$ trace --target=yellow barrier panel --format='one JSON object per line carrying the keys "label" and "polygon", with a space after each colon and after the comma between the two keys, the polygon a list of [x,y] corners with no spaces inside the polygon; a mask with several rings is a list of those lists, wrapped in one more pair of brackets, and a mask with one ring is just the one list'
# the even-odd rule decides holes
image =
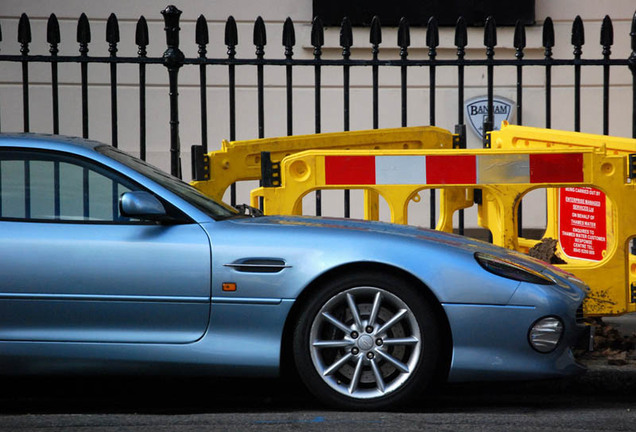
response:
{"label": "yellow barrier panel", "polygon": [[[258,188],[252,192],[252,206],[263,197],[265,214],[300,214],[302,197],[312,191],[322,189],[360,189],[383,196],[390,208],[392,223],[408,223],[408,203],[423,189],[442,188],[441,206],[437,229],[452,231],[452,215],[455,211],[472,205],[473,190],[482,189],[482,202],[479,206],[479,224],[491,230],[494,244],[517,250],[524,250],[517,236],[517,207],[523,195],[537,188],[570,188],[574,193],[568,198],[573,206],[592,207],[599,201],[575,197],[577,190],[585,191],[592,187],[608,196],[604,208],[609,216],[603,242],[605,249],[599,261],[572,259],[562,266],[590,284],[592,292],[585,306],[587,315],[613,315],[636,310],[635,304],[631,302],[628,272],[635,273],[636,269],[628,268],[628,242],[636,233],[636,215],[618,213],[617,209],[627,209],[635,197],[633,186],[628,180],[627,156],[606,150],[611,147],[579,146],[571,148],[504,150],[495,132],[491,137],[496,149],[484,150],[462,150],[308,151],[285,157],[281,163],[281,187]],[[572,227],[578,230],[588,229],[583,225]]]}
{"label": "yellow barrier panel", "polygon": [[[315,134],[229,142],[224,140],[221,150],[207,154],[208,179],[201,181],[196,181],[191,184],[207,195],[220,200],[229,186],[238,181],[261,179],[261,152],[270,152],[272,162],[279,162],[285,157],[298,152],[312,149],[316,150],[337,149],[365,149],[369,150],[390,149],[451,149],[453,145],[453,135],[447,130],[431,126],[414,127]],[[377,216],[372,207],[370,216]]]}
{"label": "yellow barrier panel", "polygon": [[[636,140],[626,138],[553,130],[511,125],[503,121],[501,130],[490,132],[492,149],[502,149],[523,151],[528,150],[562,149],[593,148],[611,155],[628,156],[636,153]],[[547,210],[548,216],[545,237],[557,238],[558,234],[559,194],[559,189],[553,188],[547,190]],[[521,248],[528,249],[537,242],[520,238]]]}
{"label": "yellow barrier panel", "polygon": [[[586,304],[586,312],[591,315],[608,315],[636,311],[636,257],[630,253],[630,242],[634,235],[634,224],[632,213],[635,171],[629,155],[636,155],[636,140],[625,138],[516,126],[504,122],[500,131],[491,132],[490,140],[492,149],[525,151],[534,150],[593,149],[597,152],[608,156],[608,160],[595,167],[595,178],[589,188],[547,189],[547,224],[544,238],[558,239],[558,255],[568,262],[562,267],[583,279],[593,288],[590,299]],[[538,242],[519,238],[519,250],[526,251]],[[497,229],[497,221],[483,213],[484,225]]]}

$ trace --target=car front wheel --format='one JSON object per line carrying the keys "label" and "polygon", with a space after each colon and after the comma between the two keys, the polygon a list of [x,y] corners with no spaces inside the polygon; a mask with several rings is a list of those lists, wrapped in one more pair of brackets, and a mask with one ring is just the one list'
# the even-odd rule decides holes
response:
{"label": "car front wheel", "polygon": [[432,379],[439,353],[439,332],[434,313],[430,305],[411,285],[399,278],[389,275],[371,273],[364,275],[354,275],[328,283],[306,304],[304,312],[294,332],[294,354],[299,373],[309,390],[321,400],[337,408],[354,409],[376,409],[392,407],[411,398],[424,390]]}

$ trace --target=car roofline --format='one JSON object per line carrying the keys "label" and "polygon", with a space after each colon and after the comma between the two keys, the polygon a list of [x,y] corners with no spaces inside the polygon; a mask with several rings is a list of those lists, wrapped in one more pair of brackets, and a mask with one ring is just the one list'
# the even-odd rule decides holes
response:
{"label": "car roofline", "polygon": [[44,147],[51,149],[53,144],[60,144],[83,148],[92,150],[100,146],[107,145],[107,144],[94,140],[71,136],[36,133],[0,133],[0,146],[4,146],[8,147],[12,146],[11,141],[16,140],[20,140],[20,147],[28,147],[30,142],[33,147],[43,148],[41,145],[34,145],[39,142],[43,144],[49,144]]}

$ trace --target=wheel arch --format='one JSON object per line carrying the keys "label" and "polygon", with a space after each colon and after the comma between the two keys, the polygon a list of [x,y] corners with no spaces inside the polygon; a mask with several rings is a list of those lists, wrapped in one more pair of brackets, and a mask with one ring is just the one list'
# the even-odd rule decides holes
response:
{"label": "wheel arch", "polygon": [[293,376],[297,373],[293,359],[292,344],[294,328],[300,317],[304,305],[309,297],[328,281],[335,279],[344,274],[368,272],[389,273],[400,278],[418,288],[417,293],[420,296],[432,306],[436,314],[435,318],[440,326],[441,332],[442,350],[435,374],[436,382],[445,382],[449,373],[452,356],[452,334],[447,316],[441,304],[429,287],[411,273],[397,267],[377,262],[357,262],[346,264],[332,269],[322,274],[305,287],[296,300],[285,322],[281,345],[281,375],[286,376]]}

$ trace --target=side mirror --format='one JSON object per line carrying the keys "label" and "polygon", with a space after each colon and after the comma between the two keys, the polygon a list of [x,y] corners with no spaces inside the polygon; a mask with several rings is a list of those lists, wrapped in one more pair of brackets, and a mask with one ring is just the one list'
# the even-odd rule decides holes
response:
{"label": "side mirror", "polygon": [[164,205],[153,195],[144,191],[125,192],[120,198],[119,203],[120,210],[123,216],[149,220],[160,221],[168,217]]}

